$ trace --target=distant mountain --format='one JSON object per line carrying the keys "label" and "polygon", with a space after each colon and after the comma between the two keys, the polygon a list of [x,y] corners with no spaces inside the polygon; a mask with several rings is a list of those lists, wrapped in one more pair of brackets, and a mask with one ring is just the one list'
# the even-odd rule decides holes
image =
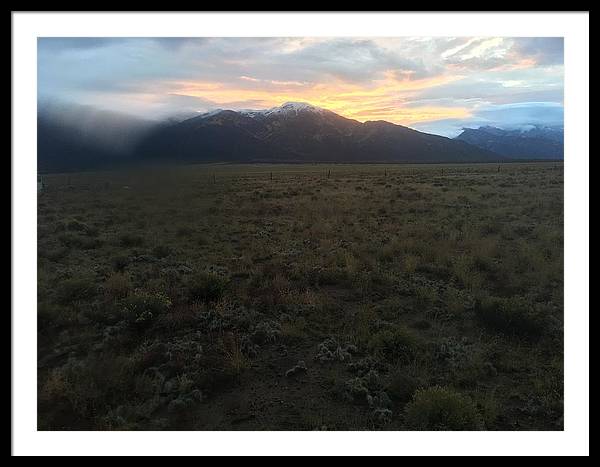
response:
{"label": "distant mountain", "polygon": [[151,163],[255,162],[388,162],[411,163],[500,161],[502,157],[486,149],[482,149],[462,141],[420,132],[406,127],[382,121],[359,122],[308,104],[291,102],[268,110],[216,110],[188,118],[181,116],[161,122],[146,121],[85,106],[56,105],[40,105],[38,112],[38,169],[42,172],[76,171],[118,167],[124,165]]}
{"label": "distant mountain", "polygon": [[262,111],[248,110],[241,111],[223,110],[212,111],[184,121],[160,126],[141,142],[137,149],[138,156],[146,160],[188,162],[212,162],[216,161],[239,162],[463,162],[496,161],[503,159],[493,152],[475,147],[462,141],[424,133],[405,127],[382,121],[367,122],[363,123],[345,118],[330,111],[304,103],[289,102],[278,107]]}
{"label": "distant mountain", "polygon": [[483,126],[477,129],[465,129],[456,139],[512,159],[564,159],[564,127],[550,127],[532,125],[522,129],[509,130],[488,126]]}

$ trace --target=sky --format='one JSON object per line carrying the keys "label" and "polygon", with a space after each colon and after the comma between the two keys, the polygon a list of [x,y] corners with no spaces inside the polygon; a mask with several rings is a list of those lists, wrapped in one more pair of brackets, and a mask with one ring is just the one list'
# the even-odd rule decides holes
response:
{"label": "sky", "polygon": [[382,120],[445,136],[455,136],[465,127],[474,128],[484,125],[512,128],[534,125],[563,125],[563,38],[447,37],[417,37],[353,38],[295,37],[291,38],[38,38],[38,101],[43,102],[60,102],[91,106],[153,120],[221,109],[266,109],[288,102],[306,102],[359,121]]}

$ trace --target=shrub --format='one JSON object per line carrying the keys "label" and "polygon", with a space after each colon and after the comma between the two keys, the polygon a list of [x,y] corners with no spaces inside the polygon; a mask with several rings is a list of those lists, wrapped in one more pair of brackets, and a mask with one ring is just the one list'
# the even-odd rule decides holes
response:
{"label": "shrub", "polygon": [[101,239],[95,238],[86,237],[76,234],[67,233],[59,235],[58,239],[64,246],[72,248],[79,248],[85,250],[94,249],[100,247],[103,243]]}
{"label": "shrub", "polygon": [[422,285],[418,285],[414,287],[415,300],[417,305],[421,308],[426,308],[435,302],[438,296],[436,288],[432,286]]}
{"label": "shrub", "polygon": [[114,270],[118,272],[122,272],[126,268],[129,263],[129,258],[126,256],[116,256],[111,259],[111,263]]}
{"label": "shrub", "polygon": [[143,245],[144,241],[143,237],[136,235],[131,234],[127,233],[119,236],[119,244],[124,247],[134,247]]}
{"label": "shrub", "polygon": [[76,314],[73,309],[61,305],[44,302],[39,302],[37,312],[38,332],[42,332],[51,328],[51,326],[62,326],[71,324],[76,319]]}
{"label": "shrub", "polygon": [[223,345],[225,357],[225,362],[228,369],[231,372],[235,375],[240,375],[243,371],[249,367],[249,362],[247,358],[244,354],[240,339],[238,336],[228,333],[223,337]]}
{"label": "shrub", "polygon": [[353,378],[345,382],[345,386],[344,397],[349,401],[361,405],[368,405],[369,390],[365,383],[364,378]]}
{"label": "shrub", "polygon": [[167,311],[171,305],[170,299],[165,295],[161,293],[151,293],[138,290],[124,300],[122,311],[123,318],[129,323],[141,327],[148,325],[158,316]]}
{"label": "shrub", "polygon": [[[221,354],[203,358],[203,365],[199,367],[198,372],[194,379],[197,386],[204,392],[208,394],[219,394],[235,385],[239,380],[239,374],[235,374],[235,366],[228,356]],[[244,371],[242,367],[240,371]]]}
{"label": "shrub", "polygon": [[198,245],[203,246],[209,244],[210,240],[210,238],[206,235],[202,234],[198,234],[196,237],[196,241]]}
{"label": "shrub", "polygon": [[130,291],[132,287],[131,280],[129,275],[125,273],[114,273],[107,279],[104,285],[104,289],[109,296],[113,298],[123,298],[127,296]]}
{"label": "shrub", "polygon": [[333,269],[320,269],[310,276],[310,283],[316,285],[324,286],[331,285],[342,285],[348,283],[348,273],[344,270],[335,268]]}
{"label": "shrub", "polygon": [[450,389],[436,386],[431,388],[418,390],[415,394],[412,401],[406,406],[406,422],[409,428],[419,430],[449,430],[454,431],[477,430],[483,429],[483,424],[480,416],[470,399]]}
{"label": "shrub", "polygon": [[547,324],[546,317],[534,306],[522,297],[501,298],[495,297],[489,297],[482,299],[478,299],[475,304],[475,313],[479,320],[488,328],[508,334],[533,337],[538,337],[545,331]]}
{"label": "shrub", "polygon": [[179,227],[176,231],[176,236],[179,237],[186,237],[191,235],[194,233],[194,229],[192,227],[186,226],[181,226],[183,227]]}
{"label": "shrub", "polygon": [[265,321],[258,324],[250,337],[252,342],[259,345],[263,345],[269,343],[275,343],[281,334],[281,327],[278,322],[270,321]]}
{"label": "shrub", "polygon": [[418,342],[415,336],[407,329],[400,327],[396,327],[391,329],[385,329],[373,335],[368,344],[371,351],[387,359],[399,359],[410,360],[415,354],[418,348]]}
{"label": "shrub", "polygon": [[306,318],[302,317],[293,318],[293,319],[283,321],[281,325],[281,333],[284,338],[291,341],[295,340],[299,340],[305,337],[307,332],[308,326]]}
{"label": "shrub", "polygon": [[474,264],[475,260],[473,256],[468,254],[460,254],[452,259],[452,274],[457,284],[461,288],[469,290],[478,290],[481,286],[483,278],[480,270]]}
{"label": "shrub", "polygon": [[72,231],[76,231],[84,233],[90,236],[96,236],[98,233],[97,229],[94,228],[83,222],[73,219],[66,223],[66,229]]}
{"label": "shrub", "polygon": [[491,221],[481,225],[480,231],[481,235],[485,237],[491,235],[498,235],[502,233],[504,226],[500,221]]}
{"label": "shrub", "polygon": [[156,245],[152,250],[152,255],[156,257],[157,258],[163,258],[169,256],[172,252],[172,248],[166,245]]}
{"label": "shrub", "polygon": [[40,252],[39,257],[45,257],[51,261],[58,262],[63,259],[68,255],[70,251],[69,247],[63,246],[56,247],[58,248],[45,251],[44,252]]}
{"label": "shrub", "polygon": [[58,287],[56,292],[58,304],[70,304],[78,301],[91,299],[96,295],[97,291],[96,283],[90,278],[71,278],[63,281]]}
{"label": "shrub", "polygon": [[130,364],[126,358],[118,357],[116,358],[94,359],[89,358],[83,361],[69,360],[65,365],[54,369],[49,375],[42,387],[40,398],[56,406],[60,406],[62,402],[67,402],[69,408],[82,419],[89,421],[97,414],[102,412],[125,396],[129,389],[128,384],[131,378]]}
{"label": "shrub", "polygon": [[410,254],[405,256],[403,260],[404,270],[407,274],[413,274],[417,268],[419,264],[420,258],[417,256]]}
{"label": "shrub", "polygon": [[431,324],[430,322],[424,319],[420,319],[420,320],[415,321],[412,326],[416,329],[421,330],[426,330],[430,329],[432,325]]}
{"label": "shrub", "polygon": [[406,403],[410,401],[419,387],[419,382],[414,378],[405,374],[404,372],[396,372],[391,377],[390,381],[387,386],[386,389],[387,394],[395,401],[401,403]]}
{"label": "shrub", "polygon": [[188,293],[190,301],[195,302],[214,302],[222,297],[227,284],[227,281],[223,278],[215,274],[209,273],[200,273],[193,276],[188,286]]}

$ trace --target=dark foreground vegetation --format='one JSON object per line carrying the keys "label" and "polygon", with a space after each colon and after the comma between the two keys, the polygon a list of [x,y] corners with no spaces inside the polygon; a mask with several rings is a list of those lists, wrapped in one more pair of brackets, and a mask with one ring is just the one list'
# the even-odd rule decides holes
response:
{"label": "dark foreground vegetation", "polygon": [[154,172],[48,175],[38,203],[38,427],[43,430],[561,430],[563,419],[563,165],[540,163],[512,165],[402,166],[193,166]]}

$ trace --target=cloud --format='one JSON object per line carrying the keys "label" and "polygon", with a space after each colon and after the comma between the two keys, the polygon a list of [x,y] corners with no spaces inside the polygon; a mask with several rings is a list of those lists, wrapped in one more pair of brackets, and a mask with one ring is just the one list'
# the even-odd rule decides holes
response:
{"label": "cloud", "polygon": [[38,49],[39,53],[52,52],[67,52],[71,50],[93,49],[102,47],[106,47],[126,42],[131,39],[125,38],[97,37],[73,37],[38,37]]}
{"label": "cloud", "polygon": [[500,105],[482,109],[476,114],[476,117],[496,125],[500,124],[504,127],[518,127],[534,123],[546,125],[559,125],[563,123],[564,119],[564,107],[560,104],[549,102],[523,102]]}
{"label": "cloud", "polygon": [[539,65],[554,65],[558,64],[562,65],[564,62],[564,39],[561,37],[539,37],[535,38],[520,38],[514,39],[514,44],[512,50],[519,55],[533,59]]}
{"label": "cloud", "polygon": [[[363,82],[381,78],[385,72],[393,72],[400,75],[409,74],[417,79],[431,76],[433,70],[429,70],[420,57],[408,57],[402,54],[402,50],[392,50],[378,46],[374,41],[366,39],[335,39],[327,41],[318,42],[288,54],[285,58],[292,65],[311,71],[313,75],[323,74],[349,82]],[[279,55],[275,58],[283,58]]]}
{"label": "cloud", "polygon": [[487,125],[508,129],[513,128],[522,128],[531,125],[562,126],[564,121],[564,107],[560,104],[552,102],[522,102],[518,103],[486,106],[476,111],[467,118],[458,118],[440,119],[436,121],[420,122],[416,124],[414,128],[424,131],[452,137],[457,135],[465,128],[476,128]]}
{"label": "cloud", "polygon": [[[286,101],[306,101],[359,120],[382,119],[406,125],[430,124],[434,122],[467,122],[474,118],[488,119],[505,118],[509,121],[518,114],[518,110],[503,111],[501,106],[523,103],[546,102],[563,105],[563,38],[418,37],[346,38],[307,37],[283,38],[174,38],[39,38],[38,43],[38,94],[40,98],[54,98],[152,118],[163,118],[167,115],[205,111],[217,108],[263,108],[278,105]],[[532,113],[530,117],[543,119],[545,115]],[[484,114],[485,110],[496,109],[497,114]]]}

